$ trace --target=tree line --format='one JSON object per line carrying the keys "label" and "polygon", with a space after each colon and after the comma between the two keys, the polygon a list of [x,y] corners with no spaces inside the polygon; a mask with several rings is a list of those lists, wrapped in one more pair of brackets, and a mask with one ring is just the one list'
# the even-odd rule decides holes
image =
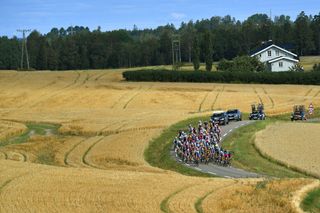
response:
{"label": "tree line", "polygon": [[[216,16],[209,19],[205,19],[184,23],[178,28],[171,24],[160,26],[155,29],[138,29],[135,25],[132,30],[118,30],[102,32],[100,28],[91,31],[86,27],[79,26],[64,28],[53,28],[48,34],[42,34],[36,31],[31,32],[27,38],[27,44],[30,61],[30,67],[37,70],[103,69],[108,68],[131,67],[172,64],[171,39],[173,35],[179,35],[181,42],[181,56],[183,62],[194,62],[195,68],[199,66],[200,62],[206,62],[206,69],[211,71],[212,61],[218,61],[222,59],[232,59],[237,56],[247,55],[260,46],[263,41],[273,40],[273,42],[300,55],[320,55],[320,14],[312,16],[301,12],[294,21],[287,15],[276,16],[273,21],[265,14],[254,14],[242,22],[228,15],[224,17]],[[16,37],[10,38],[3,36],[0,40],[0,69],[18,69],[20,65],[21,45],[22,40]]]}

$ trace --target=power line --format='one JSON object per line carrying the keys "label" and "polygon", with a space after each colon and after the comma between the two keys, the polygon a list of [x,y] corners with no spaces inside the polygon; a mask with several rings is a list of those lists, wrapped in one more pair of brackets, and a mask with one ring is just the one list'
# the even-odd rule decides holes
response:
{"label": "power line", "polygon": [[21,61],[20,68],[23,69],[24,63],[24,49],[25,51],[26,56],[27,70],[31,69],[30,68],[29,63],[29,59],[27,47],[27,40],[25,35],[26,33],[32,31],[29,29],[18,29],[17,32],[22,32],[23,36],[21,48]]}

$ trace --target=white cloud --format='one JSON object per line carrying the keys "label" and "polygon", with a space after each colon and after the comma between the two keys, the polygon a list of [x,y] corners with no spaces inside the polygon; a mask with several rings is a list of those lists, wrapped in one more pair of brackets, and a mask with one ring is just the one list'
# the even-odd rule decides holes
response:
{"label": "white cloud", "polygon": [[176,20],[180,20],[186,17],[186,14],[182,13],[173,12],[172,14],[171,12],[171,17],[175,19]]}

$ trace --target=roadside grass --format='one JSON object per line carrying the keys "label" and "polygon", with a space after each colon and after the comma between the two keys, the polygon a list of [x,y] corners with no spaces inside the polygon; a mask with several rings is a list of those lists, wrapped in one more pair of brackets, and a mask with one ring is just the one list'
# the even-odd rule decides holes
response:
{"label": "roadside grass", "polygon": [[[254,139],[255,133],[264,129],[269,125],[271,125],[276,122],[290,122],[290,113],[269,117],[264,121],[259,121],[244,127],[239,128],[224,140],[223,147],[234,152],[233,166],[264,175],[274,177],[308,177],[308,175],[298,171],[296,171],[283,165],[272,159],[264,157],[254,146]],[[182,174],[190,176],[213,177],[212,175],[198,171],[183,165],[172,158],[170,154],[172,147],[172,142],[179,130],[186,129],[189,124],[196,125],[199,120],[208,120],[210,116],[203,116],[201,117],[197,117],[181,121],[171,126],[167,129],[157,138],[151,141],[147,149],[145,150],[144,155],[146,160],[150,165],[164,169],[178,172]],[[320,110],[316,109],[312,118],[316,118],[320,117]],[[245,121],[248,117],[248,114],[244,113],[243,118]]]}
{"label": "roadside grass", "polygon": [[302,66],[303,66],[306,71],[311,71],[314,65],[315,64],[316,64],[320,63],[320,56],[304,56],[300,57],[300,62]]}
{"label": "roadside grass", "polygon": [[196,124],[200,120],[208,120],[208,116],[193,118],[178,122],[167,129],[163,131],[163,133],[157,138],[151,141],[147,149],[145,150],[144,155],[146,160],[150,165],[164,169],[174,171],[185,175],[192,176],[209,177],[213,177],[213,175],[201,172],[188,167],[181,164],[177,162],[171,157],[170,152],[172,148],[172,142],[174,138],[177,134],[179,130],[186,129],[189,124]]}
{"label": "roadside grass", "polygon": [[307,212],[311,212],[313,213],[320,212],[320,188],[318,188],[314,190],[310,192],[309,192],[302,202],[301,205],[302,209]]}

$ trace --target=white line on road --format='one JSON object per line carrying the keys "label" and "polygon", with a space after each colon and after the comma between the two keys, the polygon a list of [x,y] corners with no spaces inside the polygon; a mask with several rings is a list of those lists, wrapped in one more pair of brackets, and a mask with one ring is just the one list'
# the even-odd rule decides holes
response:
{"label": "white line on road", "polygon": [[231,178],[233,177],[227,176],[223,176],[226,178]]}
{"label": "white line on road", "polygon": [[218,175],[216,173],[212,172],[207,172],[213,175]]}
{"label": "white line on road", "polygon": [[196,170],[201,171],[203,171],[199,168],[195,168]]}
{"label": "white line on road", "polygon": [[227,136],[227,133],[223,135],[223,137]]}
{"label": "white line on road", "polygon": [[232,132],[233,129],[232,129],[228,131],[230,132],[228,133]]}
{"label": "white line on road", "polygon": [[186,163],[187,166],[191,166],[190,165]]}

